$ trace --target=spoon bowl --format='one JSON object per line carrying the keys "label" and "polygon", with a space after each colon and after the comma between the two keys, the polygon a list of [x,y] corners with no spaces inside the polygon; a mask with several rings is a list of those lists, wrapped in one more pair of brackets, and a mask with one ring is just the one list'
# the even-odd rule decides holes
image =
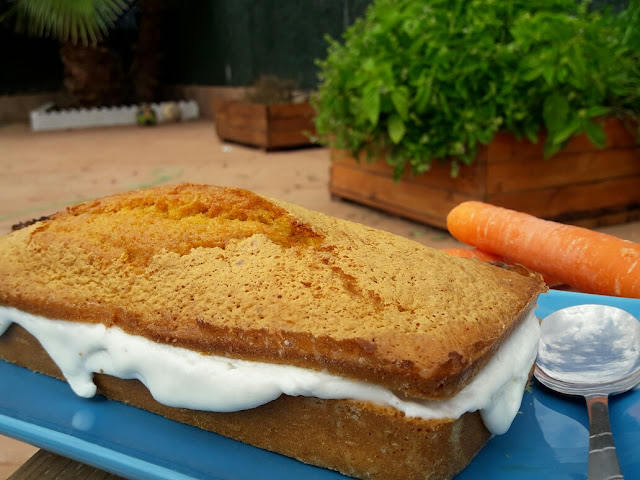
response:
{"label": "spoon bowl", "polygon": [[541,337],[534,375],[544,385],[563,394],[583,396],[587,401],[590,423],[590,444],[588,468],[588,479],[622,479],[611,432],[608,415],[608,396],[629,390],[640,382],[640,323],[634,316],[618,308],[602,305],[577,305],[556,311],[543,319],[541,326]]}

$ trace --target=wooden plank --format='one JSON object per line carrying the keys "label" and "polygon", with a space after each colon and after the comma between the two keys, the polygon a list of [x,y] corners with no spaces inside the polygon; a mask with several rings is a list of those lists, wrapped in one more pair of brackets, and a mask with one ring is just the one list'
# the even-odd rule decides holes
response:
{"label": "wooden plank", "polygon": [[622,211],[640,205],[640,175],[594,182],[545,188],[523,192],[501,192],[488,195],[487,201],[493,204],[522,211],[543,218],[553,218],[557,219],[563,216],[573,216],[588,215],[594,212],[606,210],[612,213],[616,210]]}
{"label": "wooden plank", "polygon": [[[459,175],[455,178],[451,177],[450,164],[435,162],[427,173],[417,176],[411,175],[408,167],[400,182],[403,183],[414,184],[443,189],[453,189],[462,193],[483,195],[485,191],[485,176],[486,162],[479,160],[471,166],[461,168]],[[332,150],[331,154],[332,164],[338,164],[374,174],[393,177],[393,167],[387,164],[385,158],[381,157],[374,162],[368,162],[362,154],[360,162],[354,161],[347,152]]]}
{"label": "wooden plank", "polygon": [[313,143],[307,134],[315,134],[315,127],[311,119],[303,117],[282,117],[270,120],[268,134],[268,148],[279,148],[310,145]]}
{"label": "wooden plank", "polygon": [[125,480],[120,477],[115,475],[75,461],[44,450],[40,450],[7,479],[9,480],[70,480],[74,479],[83,480],[87,479],[96,480]]}
{"label": "wooden plank", "polygon": [[251,126],[251,128],[259,129],[263,131],[267,130],[267,109],[265,105],[226,101],[218,101],[213,104],[216,112],[216,117],[223,125],[242,126]]}
{"label": "wooden plank", "polygon": [[268,116],[270,120],[273,120],[281,118],[305,118],[312,119],[315,115],[315,111],[311,105],[307,102],[301,102],[303,103],[287,104],[273,104],[268,106]]}
{"label": "wooden plank", "polygon": [[299,103],[297,104],[279,104],[269,105],[267,111],[267,119],[269,127],[268,138],[268,148],[280,148],[310,145],[312,142],[304,132],[315,133],[315,127],[313,120],[315,112],[309,103]]}
{"label": "wooden plank", "polygon": [[549,160],[518,158],[508,162],[497,162],[489,163],[487,169],[487,182],[486,189],[489,194],[504,192],[513,192],[602,180],[627,176],[640,175],[640,148],[627,148],[623,149],[600,150],[578,153],[563,153]]}
{"label": "wooden plank", "polygon": [[295,130],[293,131],[289,130],[287,131],[270,131],[269,134],[268,149],[274,149],[292,147],[308,146],[312,144],[309,138],[304,134],[302,130]]}
{"label": "wooden plank", "polygon": [[347,191],[335,186],[330,185],[329,190],[332,195],[347,200],[353,201],[359,204],[365,205],[385,212],[394,215],[442,229],[446,229],[446,223],[441,215],[432,215],[422,212],[416,212],[408,210],[405,206],[396,204],[386,203],[380,200],[376,201],[371,199],[354,196],[351,190]]}
{"label": "wooden plank", "polygon": [[333,163],[331,170],[329,190],[334,195],[363,203],[404,217],[423,222],[446,229],[446,217],[449,211],[463,200],[479,199],[477,195],[467,194],[440,188],[408,182],[395,183],[391,177],[361,170],[339,163]]}
{"label": "wooden plank", "polygon": [[[536,144],[525,139],[517,140],[511,135],[502,132],[495,135],[494,139],[488,147],[489,151],[488,159],[489,163],[535,158],[536,159],[544,159],[543,150],[545,135],[541,134]],[[607,136],[606,149],[639,147],[637,136],[637,127],[633,125],[627,127],[620,120],[613,118],[603,123],[603,128]],[[585,134],[573,137],[562,151],[566,153],[589,152],[600,151],[589,140]]]}
{"label": "wooden plank", "polygon": [[630,208],[620,211],[612,213],[592,213],[588,216],[583,218],[577,218],[573,216],[566,216],[566,215],[553,219],[555,220],[566,223],[593,229],[599,228],[605,226],[617,225],[636,221],[640,220],[640,206],[636,208]]}
{"label": "wooden plank", "polygon": [[235,127],[227,125],[227,126],[216,128],[216,132],[219,138],[225,141],[230,141],[253,146],[264,148],[267,146],[266,133],[261,131],[250,129],[252,128],[245,128]]}
{"label": "wooden plank", "polygon": [[214,110],[216,119],[214,123],[217,135],[223,140],[230,141],[266,148],[267,142],[267,126],[266,107],[262,105],[242,102],[226,101],[219,100],[214,102]]}
{"label": "wooden plank", "polygon": [[232,101],[222,100],[214,101],[214,107],[216,108],[216,112],[223,114],[231,115],[235,117],[249,117],[258,115],[262,116],[262,113],[266,111],[266,106],[261,104],[255,103]]}
{"label": "wooden plank", "polygon": [[315,131],[315,127],[312,119],[305,117],[280,117],[278,118],[271,118],[269,121],[269,130],[271,133],[286,132],[295,132],[299,133],[305,131]]}

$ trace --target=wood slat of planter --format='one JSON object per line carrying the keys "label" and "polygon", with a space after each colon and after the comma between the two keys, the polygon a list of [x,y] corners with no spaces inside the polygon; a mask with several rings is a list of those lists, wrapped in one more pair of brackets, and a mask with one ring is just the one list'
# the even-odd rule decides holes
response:
{"label": "wood slat of planter", "polygon": [[[488,159],[490,163],[510,161],[516,158],[524,159],[535,158],[544,158],[543,147],[545,136],[541,134],[537,143],[533,143],[525,139],[517,140],[511,135],[504,133],[497,133],[488,148]],[[618,119],[610,119],[603,123],[603,129],[607,137],[605,149],[626,148],[631,148],[638,145],[637,132],[637,125],[626,125]],[[567,146],[563,149],[563,153],[574,153],[594,151],[596,148],[585,135],[579,135],[571,139]]]}
{"label": "wood slat of planter", "polygon": [[309,120],[313,118],[315,114],[313,107],[307,102],[291,104],[274,104],[269,106],[269,115],[272,120],[283,118],[305,118]]}
{"label": "wood slat of planter", "polygon": [[303,132],[316,132],[312,121],[314,113],[313,109],[308,103],[268,105],[231,101],[214,101],[214,107],[216,132],[221,139],[259,147],[266,149],[271,149],[311,145],[311,141]]}
{"label": "wood slat of planter", "polygon": [[343,160],[332,163],[331,171],[331,180],[329,188],[333,195],[352,200],[418,221],[444,228],[446,228],[446,216],[451,209],[462,201],[474,199],[479,199],[480,195],[476,193],[467,193],[439,187],[414,180],[395,182],[392,176],[392,170],[389,166],[386,176],[382,171],[367,171],[359,169],[357,163]]}
{"label": "wood slat of planter", "polygon": [[583,220],[589,216],[597,216],[623,209],[627,206],[633,208],[640,207],[640,175],[614,179],[605,179],[597,181],[532,190],[524,192],[511,192],[491,194],[487,199],[490,203],[526,212],[540,217],[561,220],[574,218]]}
{"label": "wood slat of planter", "polygon": [[275,149],[299,147],[311,145],[309,138],[303,133],[305,131],[290,131],[288,132],[270,132],[268,146],[265,148],[268,150]]}
{"label": "wood slat of planter", "polygon": [[[435,188],[448,190],[453,189],[463,193],[483,195],[485,191],[485,177],[486,161],[480,160],[469,167],[462,169],[458,177],[452,179],[450,165],[434,162],[429,172],[423,175],[413,176],[407,171],[402,178],[401,183],[414,183]],[[379,175],[388,177],[393,175],[393,168],[386,163],[385,159],[381,158],[374,162],[368,162],[363,155],[358,163],[354,162],[348,153],[340,151],[331,150],[332,165],[338,164]],[[478,154],[481,160],[487,151],[482,151]]]}
{"label": "wood slat of planter", "polygon": [[595,228],[603,226],[616,225],[640,220],[640,207],[636,208],[627,208],[622,211],[607,213],[602,211],[594,212],[589,216],[579,217],[570,217],[564,216],[562,222],[584,227],[587,228]]}
{"label": "wood slat of planter", "polygon": [[216,119],[222,120],[221,125],[230,125],[236,127],[241,127],[245,128],[249,126],[261,131],[266,131],[267,125],[266,105],[226,101],[215,102],[216,108]]}
{"label": "wood slat of planter", "polygon": [[537,160],[530,158],[515,157],[512,161],[490,163],[487,168],[486,189],[489,195],[504,192],[519,192],[549,187],[556,187],[578,183],[597,181],[604,178],[613,178],[640,175],[640,155],[638,150],[630,148],[625,149],[618,148],[607,150],[595,150],[579,153],[562,153],[549,160]]}
{"label": "wood slat of planter", "polygon": [[221,139],[256,146],[262,146],[267,144],[267,122],[266,107],[263,105],[238,102],[224,101],[214,101],[215,123],[216,133]]}
{"label": "wood slat of planter", "polygon": [[310,145],[310,140],[306,133],[315,133],[315,127],[313,120],[315,113],[312,107],[307,103],[287,105],[270,105],[267,110],[267,115],[269,127],[269,148],[279,148]]}

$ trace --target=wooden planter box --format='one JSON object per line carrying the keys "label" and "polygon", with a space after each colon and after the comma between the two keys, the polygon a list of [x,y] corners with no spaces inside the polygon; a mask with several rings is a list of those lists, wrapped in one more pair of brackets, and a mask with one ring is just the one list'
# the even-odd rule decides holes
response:
{"label": "wooden planter box", "polygon": [[604,126],[607,136],[607,147],[601,150],[593,146],[585,136],[575,137],[564,150],[549,160],[544,160],[542,152],[542,138],[537,145],[524,140],[518,141],[508,134],[498,134],[490,145],[481,148],[475,161],[470,167],[462,167],[458,178],[450,178],[450,166],[435,163],[429,172],[413,178],[407,173],[400,182],[393,182],[392,169],[383,158],[374,163],[356,162],[345,153],[333,151],[329,190],[333,195],[358,202],[438,227],[446,228],[446,217],[449,211],[463,200],[479,200],[529,213],[539,217],[592,228],[598,226],[622,223],[640,218],[640,147],[635,136],[617,120],[610,120]]}
{"label": "wooden planter box", "polygon": [[315,133],[315,127],[312,121],[315,112],[309,103],[283,104],[275,104],[269,105],[245,102],[220,100],[214,102],[215,127],[217,134],[221,140],[235,142],[262,148],[266,150],[306,146],[313,145],[305,133]]}

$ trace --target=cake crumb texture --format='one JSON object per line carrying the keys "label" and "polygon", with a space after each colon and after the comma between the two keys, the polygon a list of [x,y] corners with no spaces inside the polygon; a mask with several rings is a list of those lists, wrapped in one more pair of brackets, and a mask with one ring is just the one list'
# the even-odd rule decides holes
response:
{"label": "cake crumb texture", "polygon": [[444,398],[462,389],[514,328],[545,287],[539,276],[501,269],[476,260],[456,258],[401,237],[237,189],[187,184],[131,192],[81,204],[0,238],[0,304],[59,319],[116,325],[133,334],[211,354],[314,368],[387,386],[404,394],[424,398]]}

